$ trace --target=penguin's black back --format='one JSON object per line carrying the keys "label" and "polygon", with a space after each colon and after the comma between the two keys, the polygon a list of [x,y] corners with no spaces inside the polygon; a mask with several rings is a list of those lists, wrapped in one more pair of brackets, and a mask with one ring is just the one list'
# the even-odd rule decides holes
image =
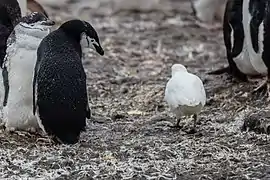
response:
{"label": "penguin's black back", "polygon": [[[4,12],[7,15],[10,20],[11,21],[7,24],[3,24],[11,28],[13,28],[9,30],[12,30],[15,26],[19,21],[21,17],[21,12],[18,1],[16,0],[0,0],[0,12]],[[0,20],[1,21],[3,16],[3,18],[7,18],[6,17],[1,15],[4,15],[1,13]]]}
{"label": "penguin's black back", "polygon": [[7,40],[10,34],[15,26],[19,21],[21,17],[21,11],[18,3],[17,0],[0,0],[0,62],[1,68],[6,54],[7,44]]}
{"label": "penguin's black back", "polygon": [[[72,144],[77,142],[81,131],[86,127],[86,117],[90,119],[90,111],[88,107],[86,80],[86,75],[81,61],[82,53],[80,43],[69,37],[60,29],[58,29],[44,38],[40,44],[37,54],[38,56],[35,70],[34,81],[34,87],[37,83],[37,96],[36,103],[41,121],[45,129],[49,135],[54,135],[64,143]],[[35,113],[35,106],[34,111]]]}

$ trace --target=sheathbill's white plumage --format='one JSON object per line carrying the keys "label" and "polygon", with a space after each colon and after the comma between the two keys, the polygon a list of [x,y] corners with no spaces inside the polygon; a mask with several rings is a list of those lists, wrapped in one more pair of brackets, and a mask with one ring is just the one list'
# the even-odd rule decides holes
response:
{"label": "sheathbill's white plumage", "polygon": [[179,126],[181,116],[193,116],[194,120],[194,127],[196,126],[196,122],[197,116],[206,103],[206,95],[204,87],[202,82],[200,78],[195,75],[188,72],[184,65],[178,64],[174,64],[171,69],[172,75],[171,79],[167,82],[165,93],[165,100],[168,104],[173,113],[175,113],[177,120],[176,126]]}

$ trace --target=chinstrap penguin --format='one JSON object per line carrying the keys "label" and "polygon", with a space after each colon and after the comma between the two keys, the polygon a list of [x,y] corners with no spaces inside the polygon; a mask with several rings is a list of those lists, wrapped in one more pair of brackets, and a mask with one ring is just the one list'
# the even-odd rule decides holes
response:
{"label": "chinstrap penguin", "polygon": [[228,0],[225,11],[223,29],[224,41],[227,53],[227,59],[230,67],[220,69],[211,74],[220,74],[224,72],[228,72],[238,79],[245,81],[247,81],[248,77],[259,76],[266,76],[267,80],[252,91],[255,92],[263,88],[268,88],[267,83],[269,73],[268,69],[270,66],[270,53],[267,48],[270,44],[270,36],[267,30],[270,24],[270,11],[269,13],[270,3],[267,1],[237,0]]}
{"label": "chinstrap penguin", "polygon": [[193,116],[194,120],[194,131],[196,126],[197,116],[200,112],[204,106],[206,102],[206,95],[204,87],[201,79],[197,76],[188,72],[184,65],[178,64],[174,64],[171,68],[171,73],[172,75],[170,79],[167,83],[165,91],[165,100],[168,104],[172,112],[176,115],[177,123],[175,127],[179,127],[179,124],[182,116]]}
{"label": "chinstrap penguin", "polygon": [[[19,21],[21,17],[21,11],[18,3],[17,0],[0,0],[0,59],[1,73],[2,71],[2,67],[4,59],[6,54],[7,44],[7,40],[10,34],[15,26]],[[4,93],[4,89],[2,76],[0,76],[0,121],[2,125],[3,111],[2,113],[3,107]]]}
{"label": "chinstrap penguin", "polygon": [[33,114],[33,98],[32,85],[33,81],[34,69],[36,63],[37,55],[37,50],[41,41],[45,36],[49,34],[51,28],[54,24],[54,22],[50,20],[42,14],[36,12],[22,18],[19,23],[15,26],[14,30],[11,34],[7,41],[8,45],[7,52],[3,65],[3,69],[2,73],[3,77],[5,90],[3,114],[3,119],[4,125],[8,131],[20,130],[24,130],[28,131],[37,130],[39,127],[36,117]]}
{"label": "chinstrap penguin", "polygon": [[34,102],[33,113],[37,116],[39,124],[46,133],[53,138],[55,142],[67,144],[73,144],[78,142],[81,132],[85,130],[86,122],[86,118],[90,119],[90,107],[89,109],[86,81],[86,75],[82,63],[82,52],[81,43],[85,36],[90,44],[92,44],[96,50],[101,55],[105,54],[100,44],[98,35],[94,28],[86,21],[76,20],[72,20],[64,23],[56,30],[52,32],[42,40],[38,49],[37,56],[38,56],[34,74],[33,89],[33,96]]}

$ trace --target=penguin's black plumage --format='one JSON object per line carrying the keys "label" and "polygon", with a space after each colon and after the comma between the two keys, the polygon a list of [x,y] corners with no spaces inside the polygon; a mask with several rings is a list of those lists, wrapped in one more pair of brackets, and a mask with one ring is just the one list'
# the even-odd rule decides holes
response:
{"label": "penguin's black plumage", "polygon": [[42,127],[40,127],[50,135],[54,136],[54,140],[67,144],[73,144],[78,142],[81,131],[85,130],[86,122],[86,118],[90,118],[90,111],[88,103],[86,80],[86,75],[81,60],[82,56],[81,41],[82,35],[85,34],[94,46],[96,50],[100,55],[105,54],[99,42],[98,34],[92,26],[87,22],[79,20],[71,20],[61,25],[56,31],[52,32],[42,40],[37,52],[37,60],[35,68],[33,84],[33,110],[34,114],[37,112],[38,119]]}
{"label": "penguin's black plumage", "polygon": [[21,17],[21,12],[18,1],[17,3],[17,0],[0,0],[0,62],[1,68],[3,63],[5,55],[6,55],[7,41],[8,38],[13,29],[19,21]]}
{"label": "penguin's black plumage", "polygon": [[[0,0],[0,12],[4,12],[9,16],[7,16],[9,19],[9,23],[5,25],[10,28],[11,32],[12,31],[14,26],[18,23],[21,17],[21,10],[19,4],[17,0]],[[5,16],[1,16],[0,19],[5,18],[6,18]]]}
{"label": "penguin's black plumage", "polygon": [[9,29],[5,24],[11,23],[10,22],[10,20],[7,15],[5,11],[0,9],[0,18],[1,16],[0,21],[0,65],[2,65],[6,54],[7,42],[7,40],[10,34],[11,33]]}

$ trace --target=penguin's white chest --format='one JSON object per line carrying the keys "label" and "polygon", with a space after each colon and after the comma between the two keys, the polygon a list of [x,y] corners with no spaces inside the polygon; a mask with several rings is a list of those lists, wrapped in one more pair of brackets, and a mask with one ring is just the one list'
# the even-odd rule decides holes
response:
{"label": "penguin's white chest", "polygon": [[[244,40],[243,49],[242,51],[234,60],[239,70],[245,74],[250,75],[265,75],[269,72],[262,58],[262,54],[264,50],[263,39],[264,41],[264,22],[262,21],[263,22],[259,25],[258,32],[258,52],[255,52],[252,42],[251,37],[251,31],[250,26],[252,26],[251,21],[252,17],[249,11],[249,0],[244,0],[243,3],[243,11],[242,16],[243,20],[242,21],[244,32]],[[230,37],[233,37],[233,33],[232,36]]]}
{"label": "penguin's white chest", "polygon": [[34,67],[36,62],[37,57],[36,53],[36,49],[31,49],[19,47],[16,47],[16,43],[13,48],[16,48],[15,52],[11,54],[7,61],[8,65],[9,92],[8,97],[7,104],[3,110],[4,121],[6,127],[11,129],[28,130],[32,128],[36,129],[39,127],[37,121],[36,117],[34,116],[32,111],[33,107],[32,86]]}

